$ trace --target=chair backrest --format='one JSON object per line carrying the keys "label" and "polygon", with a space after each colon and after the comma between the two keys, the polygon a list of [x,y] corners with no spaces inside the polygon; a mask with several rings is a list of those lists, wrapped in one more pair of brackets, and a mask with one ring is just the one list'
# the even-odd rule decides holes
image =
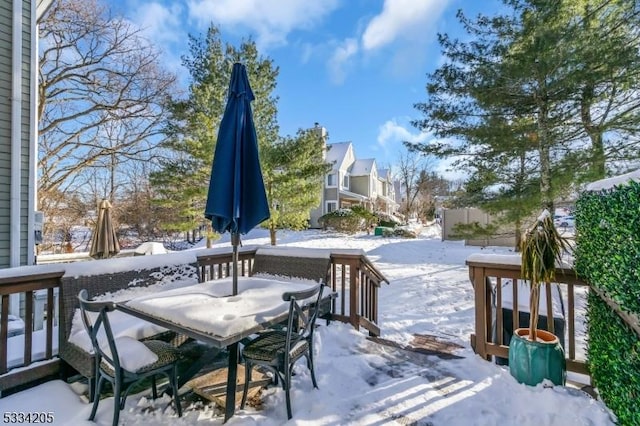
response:
{"label": "chair backrest", "polygon": [[[282,299],[290,303],[288,318],[286,341],[285,364],[287,364],[289,356],[296,351],[296,346],[305,339],[311,345],[314,330],[324,287],[324,283],[321,283],[307,290],[292,292],[287,292],[283,294]],[[305,301],[316,296],[313,302],[306,305],[301,302]],[[310,346],[309,350],[313,350]]]}
{"label": "chair backrest", "polygon": [[[91,339],[96,357],[96,366],[98,366],[103,359],[113,366],[115,371],[121,371],[120,360],[112,330],[107,313],[115,310],[115,304],[110,301],[92,301],[88,300],[88,294],[86,289],[82,289],[78,294],[81,316],[85,328]],[[89,313],[98,313],[94,320]],[[109,350],[106,350],[107,346]]]}
{"label": "chair backrest", "polygon": [[294,278],[306,279],[324,283],[328,282],[331,261],[328,253],[319,253],[313,252],[314,256],[300,256],[300,251],[296,252],[289,250],[273,248],[257,250],[253,263],[251,275],[264,274]]}

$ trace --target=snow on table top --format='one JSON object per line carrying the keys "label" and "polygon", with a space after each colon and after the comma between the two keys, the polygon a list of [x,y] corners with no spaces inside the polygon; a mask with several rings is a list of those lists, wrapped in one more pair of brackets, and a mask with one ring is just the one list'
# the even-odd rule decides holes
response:
{"label": "snow on table top", "polygon": [[160,316],[164,319],[195,330],[203,331],[214,336],[227,337],[250,329],[287,312],[289,304],[281,299],[284,292],[305,290],[317,284],[310,280],[284,280],[264,277],[238,277],[238,295],[232,297],[232,279],[228,278],[207,282],[150,295],[142,296],[128,301],[126,305],[141,312],[151,315]]}

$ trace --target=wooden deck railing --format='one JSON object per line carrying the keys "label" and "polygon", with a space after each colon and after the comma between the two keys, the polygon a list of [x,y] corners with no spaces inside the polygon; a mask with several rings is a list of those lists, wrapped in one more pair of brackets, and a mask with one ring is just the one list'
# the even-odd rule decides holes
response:
{"label": "wooden deck railing", "polygon": [[[475,297],[475,333],[471,335],[471,346],[477,354],[488,360],[493,356],[508,358],[509,347],[502,343],[503,325],[503,303],[502,284],[504,280],[511,280],[515,283],[521,279],[520,255],[471,255],[466,262],[469,268],[470,279],[474,287]],[[565,351],[568,371],[589,375],[584,358],[576,355],[584,348],[577,346],[584,337],[584,310],[586,306],[586,295],[589,290],[588,284],[578,278],[571,267],[563,266],[556,269],[556,284],[561,286],[566,314],[565,339]],[[546,312],[553,313],[553,299],[550,287],[543,285],[540,290],[546,294]],[[513,328],[526,327],[529,324],[519,324],[518,303],[512,303]],[[512,285],[511,301],[518,301],[518,285]],[[553,321],[548,321],[548,330],[553,332]]]}
{"label": "wooden deck railing", "polygon": [[339,298],[333,302],[332,318],[350,324],[358,330],[361,326],[368,331],[371,336],[380,336],[380,329],[378,325],[378,290],[383,282],[390,283],[360,250],[339,250],[331,253],[331,289],[339,294]]}
{"label": "wooden deck railing", "polygon": [[[373,336],[380,336],[380,329],[378,323],[378,289],[383,282],[389,283],[382,273],[372,264],[361,250],[331,250],[330,256],[331,262],[330,285],[332,290],[338,294],[338,298],[333,300],[332,307],[331,319],[350,324],[357,329],[361,327],[365,329]],[[210,280],[230,276],[232,262],[231,253],[219,253],[211,255],[199,256],[198,261],[201,280]],[[239,249],[239,255],[238,272],[240,276],[249,276],[257,249]]]}
{"label": "wooden deck railing", "polygon": [[[206,281],[224,278],[232,275],[232,252],[219,253],[201,256],[197,257],[198,261],[199,277],[200,281]],[[238,256],[238,272],[239,276],[249,276],[251,271],[256,252],[256,248],[239,249]]]}
{"label": "wooden deck railing", "polygon": [[[54,374],[59,367],[54,351],[54,336],[57,337],[54,327],[56,309],[54,300],[54,293],[59,286],[63,272],[50,272],[48,273],[26,274],[11,276],[5,275],[0,278],[0,295],[1,299],[0,320],[0,391],[34,380]],[[11,296],[17,296],[23,305],[24,333],[13,337],[8,336],[9,301]],[[46,322],[43,329],[34,334],[34,317],[40,313],[34,312],[35,296],[37,290],[46,290]],[[9,365],[9,339],[23,339],[22,361],[17,365]],[[27,370],[21,369],[15,374],[6,374],[10,368],[30,366],[34,361],[53,360],[49,363],[42,363]],[[35,352],[38,359],[32,359]],[[39,356],[37,352],[43,352]]]}

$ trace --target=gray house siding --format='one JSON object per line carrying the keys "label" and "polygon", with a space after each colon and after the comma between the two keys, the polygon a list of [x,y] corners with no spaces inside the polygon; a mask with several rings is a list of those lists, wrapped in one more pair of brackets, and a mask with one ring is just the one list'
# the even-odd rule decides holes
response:
{"label": "gray house siding", "polygon": [[21,150],[20,211],[20,265],[26,265],[28,262],[28,233],[32,232],[29,228],[30,205],[29,178],[30,180],[29,172],[31,160],[30,153],[31,129],[31,73],[32,61],[31,52],[32,24],[31,1],[23,1],[22,20],[22,75],[21,90],[22,94],[21,117]]}
{"label": "gray house siding", "polygon": [[338,189],[336,188],[325,188],[324,199],[326,201],[337,201],[338,199]]}
{"label": "gray house siding", "polygon": [[370,195],[369,182],[370,181],[369,176],[351,176],[350,181],[351,188],[351,192],[363,195],[368,196]]}
{"label": "gray house siding", "polygon": [[18,182],[20,195],[18,220],[19,224],[19,242],[18,259],[11,260],[11,193],[12,153],[12,79],[14,74],[13,59],[13,1],[0,1],[0,268],[11,266],[11,263],[23,265],[30,261],[29,232],[29,220],[32,208],[30,197],[30,177],[31,157],[30,144],[33,137],[32,128],[31,83],[32,61],[32,1],[24,0],[21,8],[22,20],[21,31],[22,45],[20,53],[21,73],[20,89],[22,98],[20,106],[20,122],[18,123],[20,138],[19,158],[17,166],[20,170],[20,178]]}
{"label": "gray house siding", "polygon": [[10,177],[11,169],[10,165],[11,125],[11,73],[12,53],[11,49],[12,35],[12,17],[11,10],[6,8],[12,5],[8,2],[0,2],[0,9],[0,267],[5,267],[9,265],[10,206]]}

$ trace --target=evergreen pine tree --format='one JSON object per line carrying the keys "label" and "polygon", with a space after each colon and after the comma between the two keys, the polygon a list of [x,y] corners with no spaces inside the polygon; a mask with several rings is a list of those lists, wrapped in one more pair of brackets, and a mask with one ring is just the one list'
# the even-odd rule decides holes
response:
{"label": "evergreen pine tree", "polygon": [[[458,16],[471,41],[453,40],[446,35],[438,36],[447,62],[428,76],[428,101],[416,104],[416,108],[424,114],[424,118],[413,123],[420,130],[433,132],[443,140],[412,146],[416,150],[443,158],[457,156],[456,166],[467,171],[471,176],[467,186],[468,195],[479,207],[502,213],[505,220],[517,224],[540,206],[553,211],[553,200],[574,190],[580,182],[603,176],[605,166],[621,160],[630,161],[637,157],[636,143],[639,121],[636,111],[638,105],[636,78],[640,63],[636,31],[632,30],[637,14],[629,2],[596,0],[543,2],[532,0],[505,0],[506,12],[494,17],[481,16],[471,21],[460,12]],[[625,134],[624,143],[605,143],[605,135],[617,136]]]}
{"label": "evergreen pine tree", "polygon": [[310,210],[320,204],[323,187],[323,178],[331,169],[331,164],[325,163],[322,156],[324,141],[315,129],[298,130],[296,136],[283,138],[267,150],[268,163],[272,167],[265,171],[265,180],[267,191],[267,195],[271,205],[271,216],[267,223],[270,233],[271,244],[275,246],[277,229],[283,228],[297,230],[307,228],[310,215]]}
{"label": "evergreen pine tree", "polygon": [[169,230],[184,231],[201,227],[204,223],[204,209],[219,126],[225,109],[232,66],[234,62],[242,62],[245,66],[255,98],[252,105],[262,164],[263,173],[272,167],[264,153],[277,139],[278,131],[277,118],[277,99],[274,95],[278,70],[271,59],[261,57],[253,40],[243,41],[239,47],[222,42],[219,30],[212,25],[203,39],[190,36],[189,43],[190,53],[183,58],[183,65],[190,71],[191,81],[187,99],[170,99],[171,117],[166,128],[167,137],[163,145],[166,155],[160,159],[160,169],[151,174],[151,182],[160,196],[155,202],[174,212],[174,221],[164,224]]}

